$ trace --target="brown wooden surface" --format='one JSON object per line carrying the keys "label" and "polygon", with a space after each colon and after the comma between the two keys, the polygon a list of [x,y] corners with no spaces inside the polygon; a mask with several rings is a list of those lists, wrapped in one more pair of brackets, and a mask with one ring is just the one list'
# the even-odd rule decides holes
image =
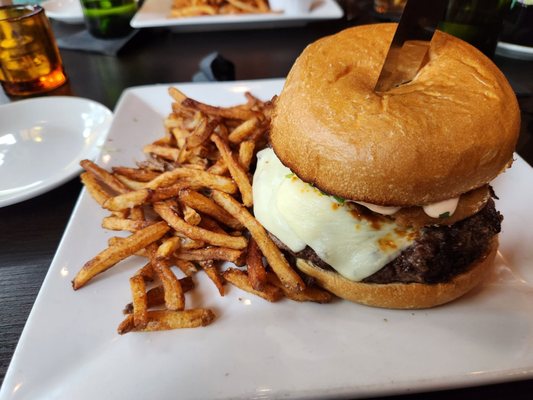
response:
{"label": "brown wooden surface", "polygon": [[[198,33],[174,33],[165,29],[149,29],[140,31],[118,56],[107,56],[79,51],[61,51],[69,81],[68,85],[50,94],[86,97],[100,102],[113,109],[122,91],[128,87],[140,85],[190,81],[197,71],[200,60],[209,53],[217,51],[236,65],[236,79],[254,79],[284,77],[295,59],[307,44],[325,35],[331,34],[351,24],[363,23],[369,19],[363,16],[354,20],[318,23],[296,28]],[[75,179],[58,188],[33,199],[0,209],[0,382],[2,382],[17,342],[55,252],[81,188],[79,181]],[[533,165],[533,100],[530,96],[533,92],[533,61],[522,61],[497,57],[495,61],[509,78],[516,91],[520,94],[523,111],[523,124],[518,153]],[[533,392],[533,379],[480,387],[398,397],[416,399],[482,399],[493,398],[530,399]],[[80,28],[54,22],[54,28],[58,37],[70,34]],[[10,101],[0,89],[0,104]]]}

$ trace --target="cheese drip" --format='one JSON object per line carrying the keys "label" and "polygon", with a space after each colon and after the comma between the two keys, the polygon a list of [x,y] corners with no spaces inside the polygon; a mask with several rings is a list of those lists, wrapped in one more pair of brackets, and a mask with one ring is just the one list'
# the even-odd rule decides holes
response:
{"label": "cheese drip", "polygon": [[415,235],[414,231],[401,228],[391,220],[381,217],[369,219],[356,213],[350,205],[338,201],[299,179],[287,168],[278,159],[272,149],[265,149],[258,153],[257,169],[253,180],[254,214],[264,227],[294,252],[302,251],[306,246],[311,247],[317,255],[340,274],[350,280],[359,281],[373,274],[399,255],[402,251],[413,243]]}

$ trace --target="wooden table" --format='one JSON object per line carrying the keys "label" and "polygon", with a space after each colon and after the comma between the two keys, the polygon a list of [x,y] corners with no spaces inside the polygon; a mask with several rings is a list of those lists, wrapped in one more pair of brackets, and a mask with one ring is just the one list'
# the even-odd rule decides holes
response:
{"label": "wooden table", "polygon": [[[204,33],[176,33],[163,29],[141,30],[118,56],[107,56],[79,51],[61,51],[69,80],[68,84],[49,95],[73,95],[93,99],[113,109],[122,91],[129,87],[139,85],[190,81],[197,71],[200,60],[215,50],[235,64],[237,79],[254,79],[284,77],[298,55],[308,43],[353,24],[366,22],[365,16],[351,21],[342,20],[292,28],[265,30],[231,31]],[[0,382],[2,382],[17,342],[57,247],[81,188],[77,178],[58,188],[27,201],[0,209]],[[495,61],[507,76],[521,97],[521,103],[524,109],[522,134],[517,152],[533,165],[533,100],[525,96],[533,94],[533,61],[523,61],[496,57]],[[406,396],[411,399],[476,398],[490,398],[529,399],[533,390],[533,380],[480,387]],[[67,35],[80,28],[54,22],[57,38]],[[0,104],[10,101],[0,90]]]}

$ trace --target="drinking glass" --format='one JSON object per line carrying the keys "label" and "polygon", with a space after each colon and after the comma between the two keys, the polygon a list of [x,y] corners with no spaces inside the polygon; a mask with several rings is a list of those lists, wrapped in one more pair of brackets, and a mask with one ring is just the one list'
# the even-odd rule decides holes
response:
{"label": "drinking glass", "polygon": [[0,81],[6,93],[13,96],[21,96],[37,94],[55,89],[65,83],[67,79],[63,67],[62,62],[49,21],[42,7],[38,5],[14,5],[0,7]]}
{"label": "drinking glass", "polygon": [[499,36],[502,29],[503,21],[510,8],[511,0],[449,0],[449,2],[444,21],[439,25],[439,29],[454,35],[468,42],[480,50],[489,57],[493,57]]}
{"label": "drinking glass", "polygon": [[86,26],[91,35],[100,38],[113,38],[122,37],[127,35],[133,30],[130,26],[130,21],[137,11],[138,5],[136,0],[80,0],[84,16]]}

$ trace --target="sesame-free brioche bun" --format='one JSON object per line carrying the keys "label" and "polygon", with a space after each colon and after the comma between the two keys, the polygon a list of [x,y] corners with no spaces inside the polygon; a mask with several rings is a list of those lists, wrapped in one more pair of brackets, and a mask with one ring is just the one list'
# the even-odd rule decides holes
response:
{"label": "sesame-free brioche bun", "polygon": [[303,180],[330,194],[353,200],[388,206],[421,205],[455,197],[484,185],[493,179],[510,164],[519,132],[520,116],[516,98],[506,78],[491,61],[475,48],[460,39],[439,31],[435,33],[428,55],[428,62],[411,82],[395,88],[383,94],[378,94],[373,91],[396,27],[396,23],[358,26],[322,39],[308,46],[296,61],[278,98],[272,120],[271,143],[279,159]]}
{"label": "sesame-free brioche bun", "polygon": [[432,284],[422,283],[394,283],[380,284],[352,281],[345,278],[333,271],[323,269],[303,259],[297,259],[296,266],[307,275],[315,279],[317,284],[339,297],[354,302],[371,306],[396,309],[417,309],[430,308],[450,302],[462,296],[484,281],[490,272],[497,252],[498,244],[498,236],[494,236],[486,253],[476,260],[462,273],[455,276],[448,282]]}

